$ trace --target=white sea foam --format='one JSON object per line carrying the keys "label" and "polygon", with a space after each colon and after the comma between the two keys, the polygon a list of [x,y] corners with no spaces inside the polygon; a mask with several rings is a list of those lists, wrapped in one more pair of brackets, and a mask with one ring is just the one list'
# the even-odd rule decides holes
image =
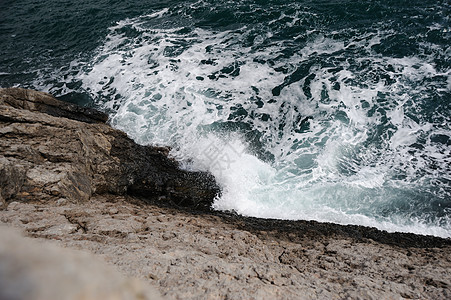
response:
{"label": "white sea foam", "polygon": [[[303,219],[372,226],[389,231],[403,231],[451,237],[451,221],[442,218],[430,223],[415,216],[415,210],[396,211],[397,206],[417,205],[419,200],[409,199],[414,188],[431,188],[430,183],[437,175],[450,180],[450,148],[431,141],[434,134],[451,135],[448,129],[412,117],[407,110],[416,110],[416,101],[423,101],[422,94],[428,89],[420,83],[438,74],[432,62],[419,57],[391,58],[373,54],[371,46],[379,44],[382,33],[369,33],[347,42],[312,31],[310,42],[289,57],[280,57],[281,45],[270,42],[272,35],[270,31],[255,38],[253,46],[241,43],[252,29],[246,28],[217,32],[196,28],[186,31],[182,28],[148,28],[147,21],[166,16],[168,9],[138,18],[123,20],[110,28],[105,42],[94,59],[76,77],[97,100],[98,104],[115,112],[111,122],[142,144],[171,145],[172,153],[187,169],[211,171],[223,189],[223,195],[215,201],[213,208],[223,210],[234,210],[243,215],[285,219]],[[334,61],[334,67],[309,62],[317,56],[339,56],[351,48],[359,48],[362,55]],[[287,74],[293,74],[301,64],[308,65],[304,76],[288,83]],[[123,33],[124,27],[136,31],[138,37]],[[425,147],[418,149],[410,146],[424,139]],[[273,96],[273,87],[282,86],[279,96]],[[447,73],[447,85],[437,87],[450,90],[451,82]],[[438,198],[449,197],[449,191],[442,191]],[[436,175],[418,175],[424,171],[433,171]],[[354,66],[369,65],[363,71]],[[277,67],[285,67],[286,73],[277,71]],[[294,23],[300,15],[291,18]],[[283,20],[282,16],[274,22]]]}

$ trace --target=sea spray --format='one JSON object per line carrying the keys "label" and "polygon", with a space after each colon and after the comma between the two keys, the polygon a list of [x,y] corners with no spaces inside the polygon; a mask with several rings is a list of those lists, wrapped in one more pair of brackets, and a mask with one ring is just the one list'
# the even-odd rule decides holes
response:
{"label": "sea spray", "polygon": [[[330,34],[312,31],[306,38],[303,46],[283,46],[284,42],[269,42],[274,35],[267,28],[250,43],[242,42],[254,35],[255,28],[243,27],[218,32],[194,27],[158,28],[146,27],[146,20],[165,16],[162,10],[153,15],[126,20],[113,26],[91,69],[79,75],[85,89],[97,96],[99,104],[116,112],[112,122],[141,143],[171,145],[175,156],[187,166],[212,171],[223,189],[223,195],[213,204],[216,209],[233,210],[246,215],[271,218],[309,219],[376,226],[383,229],[409,231],[447,236],[449,231],[448,215],[438,216],[436,209],[442,205],[449,206],[449,187],[442,188],[435,176],[449,177],[449,150],[431,140],[438,130],[449,136],[449,130],[417,115],[416,108],[429,99],[428,88],[446,89],[446,81],[433,79],[439,76],[448,76],[437,71],[427,56],[396,58],[375,53],[374,49],[389,32],[381,31],[353,36],[344,41],[338,32]],[[292,52],[286,57],[280,54],[285,51]],[[218,155],[215,161],[210,155]],[[123,33],[133,31],[131,36]]]}
{"label": "sea spray", "polygon": [[365,2],[280,3],[273,1],[262,4],[246,1],[215,3],[200,1],[194,3],[176,2],[140,14],[126,15],[105,28],[94,51],[82,51],[70,59],[70,63],[60,68],[38,68],[33,86],[62,96],[74,93],[90,96],[95,105],[111,113],[111,123],[124,131],[141,144],[168,145],[173,149],[171,153],[184,167],[213,172],[224,193],[213,204],[214,209],[232,210],[245,215],[269,218],[306,219],[373,226],[386,230],[451,236],[451,191],[450,114],[451,74],[449,60],[449,5],[445,2],[419,2],[411,7]]}

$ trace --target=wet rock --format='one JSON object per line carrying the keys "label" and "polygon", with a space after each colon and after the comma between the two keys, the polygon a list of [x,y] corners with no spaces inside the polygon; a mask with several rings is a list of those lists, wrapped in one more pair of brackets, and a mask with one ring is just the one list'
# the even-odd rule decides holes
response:
{"label": "wet rock", "polygon": [[199,172],[188,172],[180,169],[177,163],[168,157],[169,148],[155,147],[137,145],[124,133],[105,124],[107,116],[92,109],[82,108],[72,104],[62,102],[45,93],[15,88],[0,90],[0,204],[10,201],[55,201],[64,198],[71,202],[85,202],[94,194],[110,193],[115,194],[124,194],[128,193],[141,196],[151,201],[168,201],[172,204],[208,210],[214,198],[220,191],[211,174]]}

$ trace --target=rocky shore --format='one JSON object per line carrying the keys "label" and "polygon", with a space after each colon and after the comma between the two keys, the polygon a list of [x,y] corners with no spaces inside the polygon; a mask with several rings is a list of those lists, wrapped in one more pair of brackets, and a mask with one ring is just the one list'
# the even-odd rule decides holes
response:
{"label": "rocky shore", "polygon": [[[108,297],[116,299],[159,299],[158,292],[168,299],[451,299],[451,240],[412,234],[389,233],[361,226],[346,226],[308,221],[286,221],[249,218],[209,210],[210,203],[220,191],[210,174],[182,171],[168,155],[168,149],[136,145],[123,133],[106,124],[107,116],[97,111],[58,101],[48,94],[22,89],[0,89],[0,225],[0,299],[45,299],[48,291],[59,293],[66,299],[80,299],[80,290],[85,300],[99,298],[98,289],[111,291]],[[77,260],[78,254],[65,254],[62,247],[91,253],[98,260],[102,260],[123,275],[99,267],[95,277],[112,278],[108,289],[108,281],[92,282],[96,289],[80,279],[90,274],[90,263],[74,264],[72,275],[65,276],[62,261]],[[40,247],[5,230],[5,226],[18,228],[25,235],[61,251],[47,249],[36,254],[31,250]],[[27,277],[19,270],[33,270],[37,260],[42,265],[55,265],[46,273],[61,275]],[[11,292],[11,287],[29,291],[24,294]],[[127,278],[138,278],[137,284],[130,284]],[[122,295],[114,286],[124,286]],[[10,263],[17,260],[24,264]],[[68,287],[78,286],[77,291]]]}
{"label": "rocky shore", "polygon": [[86,202],[94,194],[120,194],[143,195],[151,201],[170,202],[170,204],[208,210],[214,198],[219,192],[219,188],[210,174],[198,172],[189,172],[179,169],[176,162],[168,157],[169,148],[138,146],[122,132],[114,129],[105,123],[107,116],[94,110],[59,101],[48,94],[31,90],[15,89],[0,89],[0,135],[1,139],[0,158],[1,201],[12,199],[23,201],[52,201],[63,199],[72,202]]}

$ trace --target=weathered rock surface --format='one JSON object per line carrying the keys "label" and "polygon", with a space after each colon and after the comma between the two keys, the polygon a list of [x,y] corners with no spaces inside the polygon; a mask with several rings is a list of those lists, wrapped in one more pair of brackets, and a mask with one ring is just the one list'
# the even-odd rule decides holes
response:
{"label": "weathered rock surface", "polygon": [[[296,222],[254,219],[210,213],[198,214],[171,208],[148,205],[133,197],[104,195],[94,197],[85,204],[48,202],[41,204],[10,202],[6,210],[0,211],[0,222],[20,228],[33,238],[54,240],[65,247],[87,250],[98,255],[108,262],[115,265],[125,274],[146,280],[149,284],[158,288],[162,295],[170,299],[365,299],[451,299],[451,241],[430,237],[402,235],[394,235],[400,242],[388,238],[389,244],[374,241],[363,234],[368,228],[363,227],[358,230],[362,235],[354,234],[357,228],[330,224],[300,221]],[[379,237],[387,237],[391,234],[381,232]],[[4,241],[0,232],[0,245]]]}
{"label": "weathered rock surface", "polygon": [[71,202],[87,201],[93,194],[111,193],[116,194],[137,194],[153,201],[170,201],[178,205],[208,210],[215,196],[219,193],[219,189],[211,175],[200,172],[189,172],[179,169],[177,163],[169,158],[167,148],[144,146],[137,145],[122,132],[114,129],[105,123],[107,116],[90,108],[81,108],[75,105],[62,102],[45,93],[17,88],[10,89],[0,89],[0,207],[11,201],[54,201],[63,198]]}
{"label": "weathered rock surface", "polygon": [[19,233],[0,225],[0,299],[9,300],[36,300],[65,299],[69,300],[88,299],[144,299],[162,299],[160,293],[140,280],[127,278],[112,267],[107,265],[88,253],[61,248],[53,244],[38,242],[27,238],[21,237]]}
{"label": "weathered rock surface", "polygon": [[108,119],[107,115],[94,109],[81,107],[71,103],[63,102],[54,98],[52,95],[45,93],[27,89],[15,88],[9,89],[1,89],[0,92],[1,97],[0,100],[0,104],[5,104],[15,108],[44,113],[57,117],[63,117],[88,123],[105,123]]}

